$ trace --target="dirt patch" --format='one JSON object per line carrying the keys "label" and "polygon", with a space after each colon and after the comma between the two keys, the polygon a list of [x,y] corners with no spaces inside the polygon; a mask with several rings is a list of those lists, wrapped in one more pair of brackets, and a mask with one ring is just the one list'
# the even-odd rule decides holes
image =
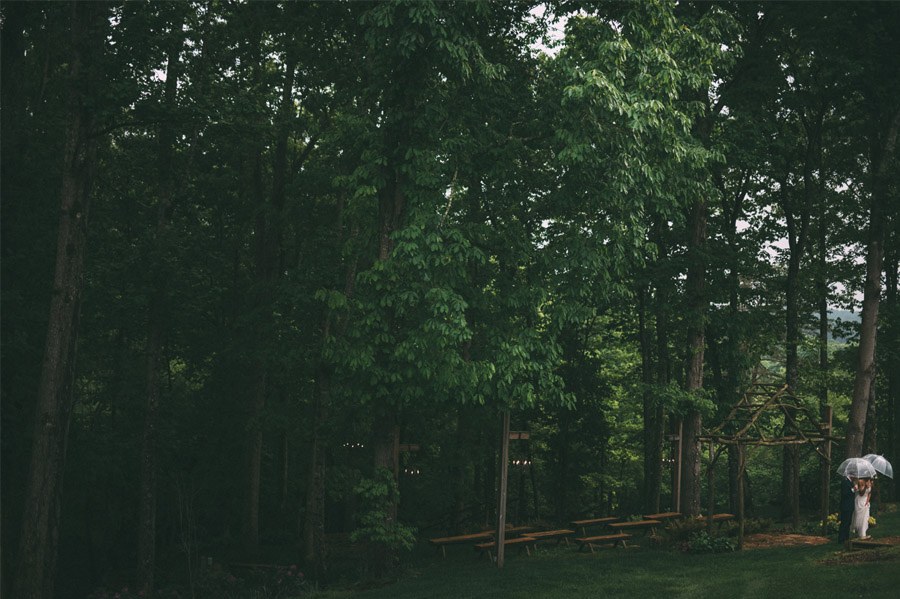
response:
{"label": "dirt patch", "polygon": [[743,549],[755,549],[781,547],[804,546],[811,546],[827,544],[831,541],[827,537],[796,534],[778,533],[758,533],[745,536]]}
{"label": "dirt patch", "polygon": [[865,549],[859,549],[852,551],[840,550],[830,557],[820,560],[819,563],[830,565],[864,563],[879,561],[900,561],[900,536],[893,536],[891,537],[885,537],[873,538],[872,540],[892,545],[892,547],[885,548]]}

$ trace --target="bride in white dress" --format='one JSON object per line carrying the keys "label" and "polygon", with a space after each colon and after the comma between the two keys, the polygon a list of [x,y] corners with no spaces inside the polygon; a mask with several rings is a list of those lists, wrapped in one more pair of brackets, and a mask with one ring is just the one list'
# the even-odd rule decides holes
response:
{"label": "bride in white dress", "polygon": [[859,539],[867,538],[867,533],[870,510],[870,499],[872,488],[872,479],[858,479],[854,499],[855,503],[851,529],[856,532]]}

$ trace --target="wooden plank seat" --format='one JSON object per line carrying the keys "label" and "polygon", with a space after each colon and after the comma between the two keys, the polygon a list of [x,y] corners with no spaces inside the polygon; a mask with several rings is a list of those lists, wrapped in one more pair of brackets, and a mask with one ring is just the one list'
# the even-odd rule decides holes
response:
{"label": "wooden plank seat", "polygon": [[[505,530],[506,535],[511,536],[519,535],[521,534],[528,535],[534,530],[534,526],[526,526],[507,526]],[[492,531],[486,531],[493,535],[495,531],[491,530]]]}
{"label": "wooden plank seat", "polygon": [[[519,545],[524,548],[530,557],[531,553],[530,548],[534,548],[537,540],[529,536],[522,536],[520,537],[504,539],[504,546]],[[492,550],[496,548],[496,542],[493,541],[475,544],[474,546],[475,550],[481,553],[487,552],[489,560],[493,561]]]}
{"label": "wooden plank seat", "polygon": [[678,519],[682,517],[682,513],[678,512],[663,512],[661,513],[645,515],[642,517],[646,520],[657,520],[662,521],[669,520]]}
{"label": "wooden plank seat", "polygon": [[604,517],[598,518],[586,519],[571,521],[573,527],[581,529],[583,535],[586,534],[586,526],[603,525],[618,521],[621,519],[617,517]]}
{"label": "wooden plank seat", "polygon": [[490,540],[494,537],[490,531],[470,534],[445,537],[430,539],[429,542],[433,545],[440,547],[443,557],[446,557],[446,546],[453,544],[465,544],[473,542]]}
{"label": "wooden plank seat", "polygon": [[626,546],[626,542],[632,535],[625,533],[617,533],[613,534],[576,538],[575,540],[579,545],[579,552],[587,546],[593,554],[595,545],[601,545],[612,544],[613,547],[620,544],[624,549]]}
{"label": "wooden plank seat", "polygon": [[552,530],[533,532],[528,533],[526,536],[533,538],[538,541],[555,539],[558,543],[563,539],[568,546],[569,542],[569,536],[574,535],[575,531],[567,529],[560,529],[558,530]]}
{"label": "wooden plank seat", "polygon": [[[735,517],[735,515],[727,513],[717,513],[719,514],[714,514],[712,518],[714,522],[723,522],[733,520]],[[704,518],[708,518],[708,516],[704,516]]]}
{"label": "wooden plank seat", "polygon": [[648,534],[653,535],[656,528],[662,526],[662,522],[658,520],[643,520],[637,521],[611,523],[607,526],[617,532],[622,532],[626,530],[643,530],[648,531]]}

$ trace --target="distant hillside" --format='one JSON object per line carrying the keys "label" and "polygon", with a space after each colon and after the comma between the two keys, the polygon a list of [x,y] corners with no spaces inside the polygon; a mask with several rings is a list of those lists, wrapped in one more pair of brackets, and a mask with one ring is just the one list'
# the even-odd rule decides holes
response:
{"label": "distant hillside", "polygon": [[859,314],[848,310],[831,310],[829,319],[832,325],[831,336],[832,341],[847,342],[855,339],[857,335],[858,327],[861,318]]}

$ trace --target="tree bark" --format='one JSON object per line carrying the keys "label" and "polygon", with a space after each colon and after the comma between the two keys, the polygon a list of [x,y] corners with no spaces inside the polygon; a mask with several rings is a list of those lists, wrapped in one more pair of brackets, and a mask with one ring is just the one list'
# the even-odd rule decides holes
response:
{"label": "tree bark", "polygon": [[327,563],[325,556],[325,464],[322,449],[322,427],[327,417],[327,411],[330,404],[330,371],[323,366],[317,375],[316,392],[313,408],[313,429],[310,453],[310,466],[307,485],[304,526],[302,530],[304,562],[314,568],[316,579],[321,580],[326,573]]}
{"label": "tree bark", "polygon": [[643,458],[644,474],[644,513],[655,513],[659,512],[661,482],[662,478],[661,459],[662,446],[661,423],[658,417],[659,410],[654,399],[652,387],[654,380],[652,369],[652,352],[646,320],[647,306],[647,289],[643,285],[639,292],[639,341],[641,356],[641,367],[643,388],[643,420],[644,454]]}
{"label": "tree bark", "polygon": [[[170,275],[165,265],[170,248],[169,233],[175,184],[173,157],[176,142],[172,116],[180,73],[180,55],[184,41],[180,38],[172,41],[168,52],[166,78],[164,93],[164,119],[159,129],[157,162],[159,193],[153,255],[149,259],[152,293],[149,309],[147,350],[146,355],[146,405],[141,454],[141,473],[138,538],[137,587],[149,596],[153,592],[154,582],[156,535],[158,414],[160,398],[160,371],[162,364],[165,316],[164,312]],[[175,24],[180,32],[181,24],[179,19]]]}
{"label": "tree bark", "polygon": [[[900,454],[900,306],[898,302],[900,275],[900,250],[896,249],[900,241],[900,223],[895,223],[893,249],[886,269],[886,307],[890,320],[889,336],[887,340],[890,349],[887,353],[888,359],[884,374],[887,379],[887,404],[889,412],[888,423],[888,451],[895,456]],[[900,497],[900,485],[892,481],[893,497],[896,502]]]}
{"label": "tree bark", "polygon": [[[290,47],[287,52],[281,100],[277,116],[277,132],[272,165],[273,173],[271,197],[268,207],[264,202],[257,216],[256,276],[262,290],[261,304],[264,322],[261,328],[263,337],[271,334],[271,321],[274,298],[274,286],[278,278],[277,258],[281,244],[281,229],[280,225],[285,199],[287,160],[287,145],[290,134],[294,110],[293,101],[293,85],[296,67],[296,52]],[[248,497],[244,523],[245,548],[249,555],[257,555],[259,548],[259,507],[261,464],[263,449],[263,432],[260,420],[265,409],[270,381],[267,360],[258,355],[255,361],[255,380],[252,396],[248,453]],[[260,157],[256,157],[256,185],[258,197],[263,198]],[[260,340],[260,346],[264,346],[269,340],[264,338]]]}
{"label": "tree bark", "polygon": [[[29,473],[25,491],[26,501],[18,552],[13,596],[25,599],[51,598],[54,594],[63,478],[69,429],[72,413],[76,350],[83,280],[88,215],[98,139],[92,136],[94,118],[84,82],[96,79],[92,62],[102,50],[105,5],[71,2],[71,45],[68,78],[66,127],[56,259],[47,334],[39,384]],[[96,84],[91,91],[98,93]]]}
{"label": "tree bark", "polygon": [[900,109],[896,109],[883,139],[880,143],[873,143],[872,160],[873,169],[870,217],[866,263],[866,275],[856,374],[847,428],[847,457],[857,457],[862,453],[868,400],[875,373],[876,334],[881,287],[881,275],[884,252],[884,211],[889,191],[888,179],[900,124]]}
{"label": "tree bark", "polygon": [[[703,255],[706,237],[707,209],[705,198],[698,198],[694,203],[691,216],[691,232],[688,246],[689,264],[686,286],[688,297],[688,361],[686,383],[686,389],[692,393],[703,389],[706,308],[705,287],[705,259]],[[701,507],[701,447],[698,438],[702,431],[702,416],[696,409],[691,408],[684,417],[682,435],[681,512],[691,516],[699,515]]]}

